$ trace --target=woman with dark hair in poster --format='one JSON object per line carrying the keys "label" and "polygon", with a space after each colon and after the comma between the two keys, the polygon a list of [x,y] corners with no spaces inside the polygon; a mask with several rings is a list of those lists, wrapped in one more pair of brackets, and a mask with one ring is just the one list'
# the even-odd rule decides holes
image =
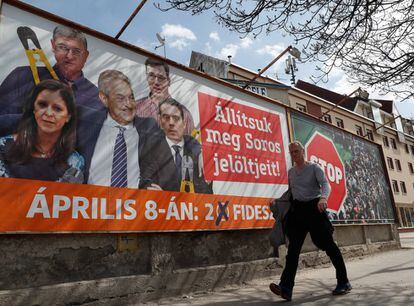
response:
{"label": "woman with dark hair in poster", "polygon": [[25,104],[23,115],[19,123],[16,134],[10,135],[0,138],[0,177],[8,177],[79,183],[83,183],[83,174],[84,160],[82,156],[75,151],[76,129],[76,110],[73,92],[68,86],[59,81],[53,80],[44,80],[34,87]]}

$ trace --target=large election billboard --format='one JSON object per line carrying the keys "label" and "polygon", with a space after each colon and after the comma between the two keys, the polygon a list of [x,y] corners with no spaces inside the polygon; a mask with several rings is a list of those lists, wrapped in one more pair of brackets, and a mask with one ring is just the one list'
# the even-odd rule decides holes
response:
{"label": "large election billboard", "polygon": [[273,221],[268,205],[269,198],[279,197],[287,188],[288,134],[285,108],[177,64],[135,47],[27,6],[8,1],[2,5],[0,20],[0,137],[0,232],[125,232],[241,229],[272,227]]}
{"label": "large election billboard", "polygon": [[332,190],[328,200],[328,212],[331,219],[334,223],[394,223],[394,218],[390,187],[386,177],[384,165],[379,146],[376,145],[330,125],[319,122],[302,114],[293,112],[291,116],[294,139],[301,141],[304,145],[307,159],[317,163],[323,168]]}

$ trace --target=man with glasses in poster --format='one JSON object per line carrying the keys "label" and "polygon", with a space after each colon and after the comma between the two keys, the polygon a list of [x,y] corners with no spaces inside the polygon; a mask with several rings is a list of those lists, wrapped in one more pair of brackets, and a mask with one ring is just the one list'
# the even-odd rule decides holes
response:
{"label": "man with glasses in poster", "polygon": [[[171,97],[169,90],[171,83],[169,72],[169,66],[164,62],[154,59],[148,58],[145,62],[146,72],[146,76],[150,92],[148,96],[137,100],[137,117],[146,117],[155,118],[160,126],[159,115],[159,107],[162,102]],[[186,127],[183,135],[191,135],[194,129],[194,122],[191,114],[188,109],[184,106],[184,122]]]}
{"label": "man with glasses in poster", "polygon": [[[56,63],[53,68],[59,79],[71,87],[75,95],[76,104],[100,110],[106,109],[99,99],[97,87],[86,78],[82,71],[89,55],[86,38],[84,34],[78,30],[58,25],[53,32],[53,36],[51,40],[52,50],[56,59]],[[22,108],[27,95],[34,88],[35,83],[30,66],[22,66],[15,69],[6,77],[0,86],[0,114],[18,114],[22,113]],[[37,68],[40,80],[52,79],[52,76],[46,67],[38,66]]]}

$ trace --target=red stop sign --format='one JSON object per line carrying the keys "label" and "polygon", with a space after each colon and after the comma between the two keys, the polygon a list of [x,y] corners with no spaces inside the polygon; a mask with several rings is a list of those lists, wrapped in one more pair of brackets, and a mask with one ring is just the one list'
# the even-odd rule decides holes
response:
{"label": "red stop sign", "polygon": [[305,149],[307,160],[318,163],[321,166],[325,173],[332,190],[328,199],[328,209],[333,211],[338,212],[346,198],[347,194],[346,186],[345,169],[339,154],[336,149],[332,140],[316,131],[305,146]]}

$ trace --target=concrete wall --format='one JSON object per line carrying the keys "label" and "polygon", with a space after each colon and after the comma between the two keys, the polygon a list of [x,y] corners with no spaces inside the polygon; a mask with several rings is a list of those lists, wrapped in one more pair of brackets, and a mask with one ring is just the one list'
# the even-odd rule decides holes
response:
{"label": "concrete wall", "polygon": [[131,251],[118,251],[117,234],[97,234],[27,235],[2,235],[0,239],[0,290],[24,288],[70,282],[122,276],[153,274],[160,274],[180,269],[204,267],[216,265],[250,261],[268,258],[273,254],[268,241],[268,230],[250,230],[246,231],[166,233],[158,234],[137,234],[137,248]]}
{"label": "concrete wall", "polygon": [[[137,301],[144,301],[172,295],[203,290],[211,290],[219,286],[238,283],[255,278],[274,275],[277,279],[283,264],[283,255],[279,260],[273,257],[273,251],[268,240],[269,229],[236,231],[171,233],[137,234],[136,249],[128,251],[118,251],[118,234],[2,235],[0,239],[0,305],[5,305],[16,298],[25,299],[29,296],[38,300],[40,304],[47,304],[55,298],[57,302],[64,297],[73,304],[89,299],[111,298],[127,294]],[[395,225],[387,224],[377,225],[344,225],[336,226],[334,235],[344,253],[345,258],[363,255],[382,250],[400,247]],[[308,237],[304,245],[301,263],[302,267],[328,263],[329,259],[315,248]],[[104,291],[105,286],[111,286],[111,291]],[[133,283],[126,287],[122,284],[129,281]]]}

